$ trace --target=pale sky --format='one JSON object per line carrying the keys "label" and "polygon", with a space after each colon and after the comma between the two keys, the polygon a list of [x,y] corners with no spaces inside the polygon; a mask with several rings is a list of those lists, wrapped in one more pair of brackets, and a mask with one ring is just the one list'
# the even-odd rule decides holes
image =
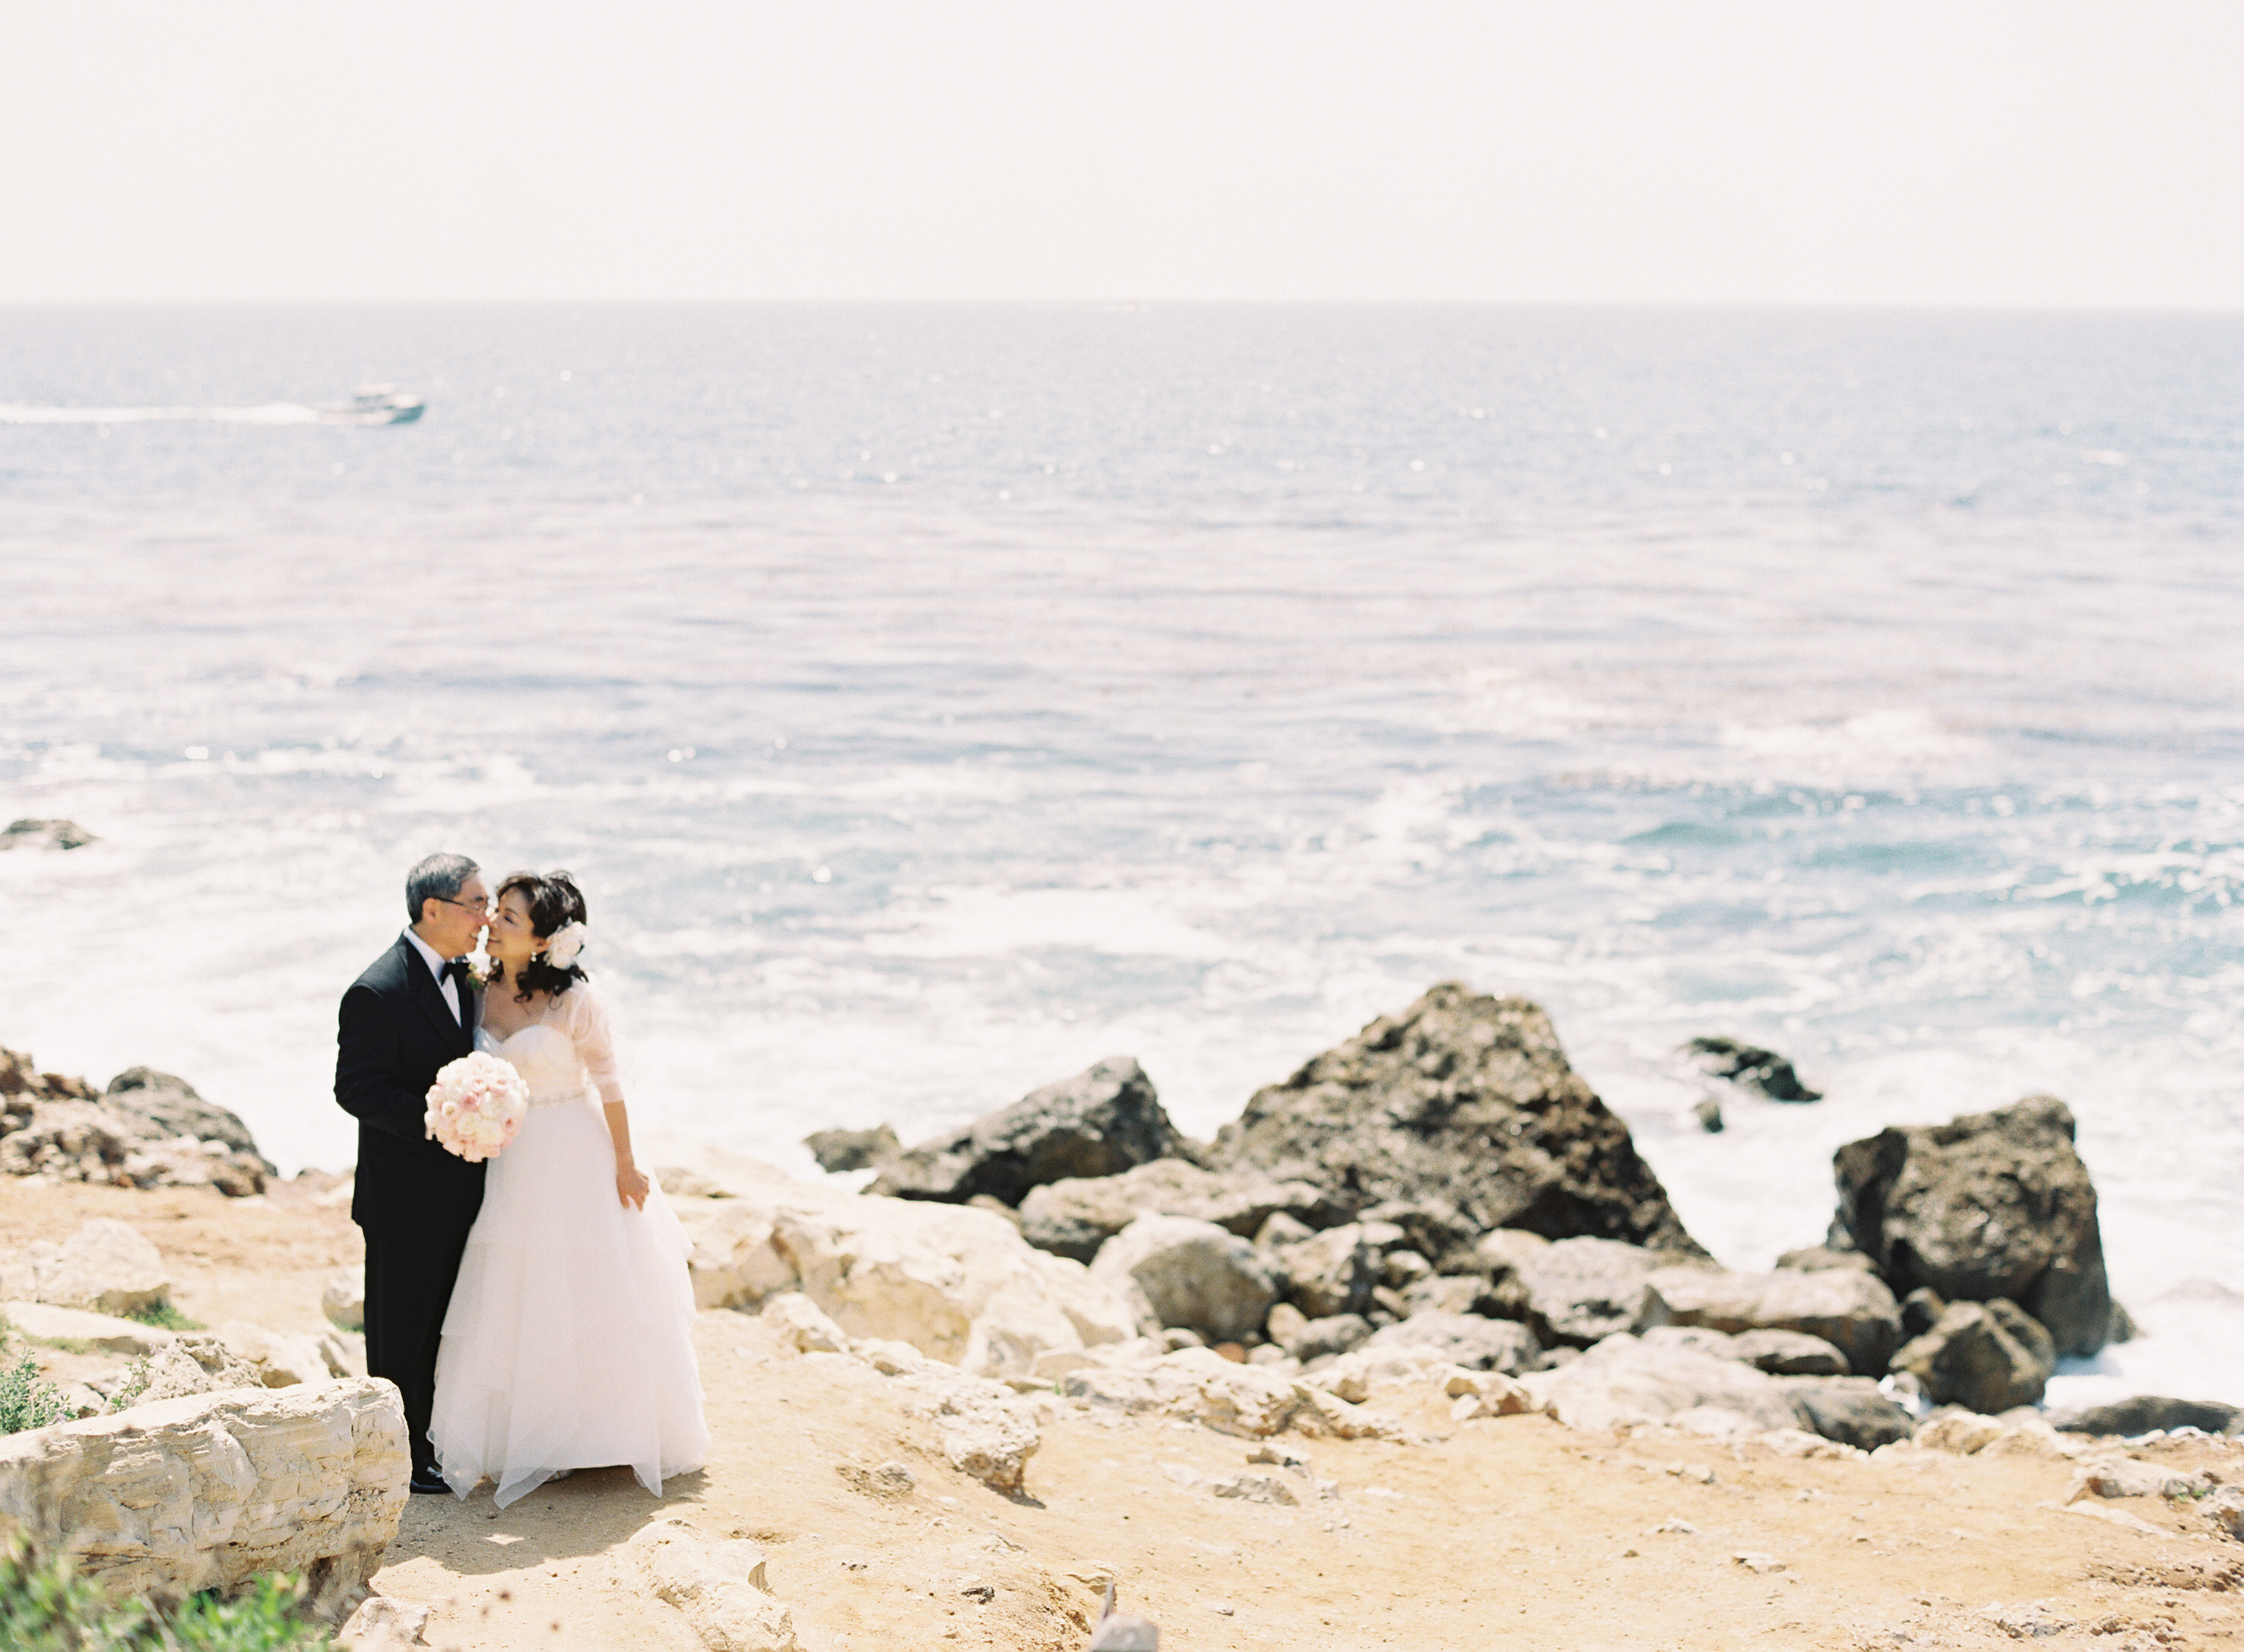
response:
{"label": "pale sky", "polygon": [[2223,3],[1690,3],[1203,0],[746,3],[287,0],[0,2],[0,301],[398,299],[1227,300],[1769,302],[2244,308],[2244,5]]}

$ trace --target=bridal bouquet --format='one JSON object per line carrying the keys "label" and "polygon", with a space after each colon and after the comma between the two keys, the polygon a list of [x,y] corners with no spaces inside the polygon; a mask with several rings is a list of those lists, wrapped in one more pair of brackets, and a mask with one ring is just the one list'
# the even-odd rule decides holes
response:
{"label": "bridal bouquet", "polygon": [[528,1111],[528,1086],[515,1066],[500,1058],[479,1052],[453,1060],[441,1069],[427,1094],[426,1135],[470,1164],[480,1162],[501,1151],[513,1138]]}

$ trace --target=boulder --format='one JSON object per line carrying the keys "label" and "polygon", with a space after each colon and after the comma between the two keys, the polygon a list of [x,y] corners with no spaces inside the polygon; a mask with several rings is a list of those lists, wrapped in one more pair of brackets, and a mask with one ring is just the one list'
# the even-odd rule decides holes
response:
{"label": "boulder", "polygon": [[1132,1307],[1082,1266],[1030,1247],[1009,1222],[984,1211],[940,1203],[870,1197],[794,1180],[754,1161],[701,1148],[691,1169],[723,1187],[730,1197],[679,1201],[673,1207],[694,1243],[687,1263],[700,1307],[755,1307],[781,1292],[801,1291],[851,1337],[903,1341],[931,1358],[991,1378],[1027,1374],[1040,1354],[1126,1340],[1137,1331]]}
{"label": "boulder", "polygon": [[1288,1328],[1290,1334],[1282,1337],[1271,1333],[1284,1352],[1299,1361],[1306,1362],[1327,1356],[1347,1353],[1361,1344],[1373,1334],[1369,1322],[1358,1314],[1343,1314],[1313,1320],[1306,1319],[1288,1305],[1281,1303],[1272,1311],[1270,1324],[1278,1325],[1281,1308],[1293,1317]]}
{"label": "boulder", "polygon": [[896,1379],[908,1392],[906,1409],[932,1421],[940,1449],[953,1468],[1010,1497],[1024,1495],[1025,1465],[1040,1446],[1040,1433],[1032,1410],[1006,1387],[929,1359],[905,1343],[868,1338],[855,1343],[848,1351],[871,1364],[879,1373]]}
{"label": "boulder", "polygon": [[2060,1356],[2092,1356],[2110,1339],[2115,1317],[2102,1251],[2095,1189],[2074,1145],[2074,1121],[2067,1107],[2052,1096],[2034,1096],[1997,1112],[1964,1116],[1939,1127],[1893,1127],[1841,1148],[1834,1159],[1840,1202],[1833,1238],[1868,1255],[1897,1292],[1929,1286],[1949,1302],[2004,1299],[2016,1303],[2049,1330]]}
{"label": "boulder", "polygon": [[1422,1310],[1407,1318],[1377,1330],[1362,1345],[1370,1351],[1409,1346],[1430,1350],[1448,1363],[1469,1370],[1497,1371],[1515,1376],[1527,1370],[1542,1351],[1529,1327],[1515,1322],[1435,1310]]}
{"label": "boulder", "polygon": [[1989,1416],[2039,1402],[2056,1364],[2056,1351],[2047,1331],[2014,1303],[2000,1298],[1986,1303],[1953,1302],[1930,1330],[1903,1345],[1892,1357],[1892,1370],[1914,1374],[1935,1404],[1955,1404]]}
{"label": "boulder", "polygon": [[1133,1058],[1105,1060],[1073,1078],[1038,1089],[1009,1107],[984,1115],[963,1129],[914,1146],[889,1160],[869,1192],[912,1199],[958,1202],[985,1194],[1017,1207],[1033,1188],[1064,1179],[1107,1177],[1153,1160],[1184,1155],[1189,1145],[1159,1105],[1153,1085]]}
{"label": "boulder", "polygon": [[1256,1170],[1212,1172],[1183,1159],[1163,1157],[1109,1177],[1063,1179],[1032,1188],[1020,1203],[1022,1230],[1031,1242],[1046,1250],[1088,1263],[1103,1243],[1141,1215],[1168,1215],[1207,1221],[1244,1237],[1256,1237],[1281,1213],[1310,1230],[1344,1221],[1346,1213],[1327,1195],[1306,1182],[1277,1181]]}
{"label": "boulder", "polygon": [[1130,1300],[1133,1292],[1159,1325],[1186,1327],[1211,1342],[1237,1342],[1259,1334],[1278,1296],[1278,1283],[1266,1257],[1252,1243],[1213,1224],[1180,1216],[1142,1216],[1103,1245],[1091,1269],[1092,1278]]}
{"label": "boulder", "polygon": [[1912,1413],[1882,1392],[1872,1378],[1856,1378],[1840,1380],[1797,1379],[1786,1385],[1787,1392],[1801,1418],[1801,1427],[1835,1442],[1868,1451],[1911,1438],[1916,1426]]}
{"label": "boulder", "polygon": [[1443,1272],[1469,1268],[1471,1237],[1497,1228],[1522,1228],[1553,1238],[1588,1236],[1700,1255],[1658,1180],[1637,1153],[1626,1127],[1569,1066],[1547,1015],[1527,999],[1481,997],[1458,983],[1442,983],[1399,1015],[1382,1018],[1250,1100],[1241,1117],[1223,1127],[1207,1159],[1217,1168],[1255,1168],[1328,1189],[1360,1215],[1394,1204],[1446,1216],[1410,1235],[1412,1245]]}
{"label": "boulder", "polygon": [[2110,1404],[2050,1413],[2048,1419],[2059,1431],[2085,1434],[2133,1437],[2158,1431],[2170,1432],[2183,1427],[2193,1427],[2213,1434],[2244,1435],[2244,1407],[2213,1401],[2194,1401],[2156,1396],[2133,1396]]}
{"label": "boulder", "polygon": [[1516,1320],[1524,1317],[1524,1299],[1516,1293],[1504,1293],[1492,1287],[1485,1278],[1476,1275],[1436,1275],[1419,1280],[1399,1293],[1411,1315],[1430,1310]]}
{"label": "boulder", "polygon": [[358,1332],[364,1331],[365,1308],[362,1269],[353,1269],[339,1271],[329,1279],[322,1290],[321,1309],[328,1320],[339,1330]]}
{"label": "boulder", "polygon": [[1513,1275],[1524,1294],[1525,1317],[1543,1343],[1586,1348],[1617,1332],[1634,1332],[1666,1322],[1666,1308],[1652,1289],[1652,1278],[1664,1257],[1641,1248],[1609,1240],[1583,1237],[1565,1239],[1527,1253],[1514,1267]]}
{"label": "boulder", "polygon": [[82,848],[98,841],[92,834],[73,822],[63,819],[18,818],[0,831],[0,851],[26,849],[66,851]]}
{"label": "boulder", "polygon": [[1482,1418],[1530,1414],[1540,1408],[1526,1385],[1498,1372],[1457,1371],[1446,1378],[1443,1392],[1451,1401],[1451,1419],[1461,1423]]}
{"label": "boulder", "polygon": [[650,1522],[632,1538],[625,1551],[647,1594],[677,1609],[709,1652],[800,1652],[789,1609],[772,1594],[762,1551],[746,1540],[710,1540],[682,1519],[668,1517]]}
{"label": "boulder", "polygon": [[0,1304],[0,1320],[4,1320],[28,1339],[51,1344],[72,1343],[99,1351],[134,1355],[151,1354],[174,1339],[171,1331],[130,1319],[30,1301],[11,1301]]}
{"label": "boulder", "polygon": [[0,1256],[0,1295],[126,1317],[164,1305],[169,1301],[169,1275],[156,1248],[133,1228],[112,1218],[95,1218],[84,1222],[62,1244],[36,1240],[22,1250]]}
{"label": "boulder", "polygon": [[120,1110],[146,1121],[151,1139],[164,1140],[185,1135],[204,1144],[213,1142],[256,1160],[267,1176],[278,1176],[277,1169],[260,1156],[250,1131],[236,1114],[202,1098],[186,1080],[139,1065],[115,1075],[105,1088],[104,1100]]}
{"label": "boulder", "polygon": [[868,1130],[832,1129],[813,1133],[803,1140],[821,1169],[830,1174],[878,1168],[902,1152],[902,1145],[892,1127],[884,1123]]}
{"label": "boulder", "polygon": [[1281,1273],[1282,1295],[1312,1319],[1365,1312],[1371,1305],[1373,1290],[1380,1285],[1379,1256],[1368,1242],[1363,1224],[1350,1223],[1328,1229],[1271,1253]]}
{"label": "boulder", "polygon": [[1521,1379],[1538,1403],[1571,1427],[1600,1429],[1666,1422],[1707,1433],[1729,1434],[1800,1427],[1801,1417],[1783,1384],[1740,1362],[1671,1340],[1642,1339],[1623,1333],[1612,1336],[1557,1369],[1531,1373]]}
{"label": "boulder", "polygon": [[1757,1329],[1742,1331],[1731,1337],[1735,1357],[1772,1375],[1810,1377],[1844,1377],[1851,1375],[1851,1366],[1845,1354],[1830,1342],[1813,1335],[1785,1329]]}
{"label": "boulder", "polygon": [[1648,1284],[1663,1306],[1654,1318],[1676,1324],[1701,1326],[1732,1333],[1768,1330],[1801,1332],[1839,1348],[1853,1372],[1874,1375],[1885,1371],[1889,1356],[1902,1341],[1900,1313],[1891,1292],[1876,1276],[1852,1269],[1797,1270],[1781,1269],[1764,1273],[1738,1273],[1705,1268],[1666,1267],[1653,1272]]}
{"label": "boulder", "polygon": [[383,1380],[360,1379],[311,1388],[241,1391],[138,1405],[125,1412],[0,1438],[0,1526],[20,1525],[39,1549],[71,1554],[78,1567],[117,1594],[172,1601],[206,1588],[229,1592],[273,1571],[302,1573],[315,1607],[334,1609],[366,1584],[397,1529],[406,1499],[409,1462],[402,1406],[395,1387]]}
{"label": "boulder", "polygon": [[1822,1093],[1802,1085],[1791,1061],[1774,1053],[1726,1037],[1705,1036],[1693,1038],[1682,1047],[1682,1053],[1702,1071],[1777,1101],[1797,1103],[1812,1102],[1822,1099]]}
{"label": "boulder", "polygon": [[372,1595],[362,1602],[336,1633],[336,1644],[346,1652],[409,1652],[411,1648],[426,1645],[424,1633],[431,1611],[426,1605],[383,1595]]}

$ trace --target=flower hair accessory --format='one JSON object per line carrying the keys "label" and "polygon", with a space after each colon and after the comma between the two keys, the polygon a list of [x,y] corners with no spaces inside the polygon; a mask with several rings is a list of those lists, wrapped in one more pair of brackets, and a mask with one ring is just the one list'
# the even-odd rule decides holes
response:
{"label": "flower hair accessory", "polygon": [[581,921],[572,920],[557,930],[550,938],[545,954],[545,960],[558,969],[566,970],[573,965],[587,938],[587,926]]}

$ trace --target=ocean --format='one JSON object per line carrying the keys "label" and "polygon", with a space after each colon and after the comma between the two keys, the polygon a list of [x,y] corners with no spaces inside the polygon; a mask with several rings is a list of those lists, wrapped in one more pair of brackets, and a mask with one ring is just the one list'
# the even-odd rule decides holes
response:
{"label": "ocean", "polygon": [[[807,1131],[888,1121],[912,1140],[1117,1053],[1139,1057],[1182,1127],[1204,1136],[1309,1056],[1446,978],[1544,1004],[1578,1068],[1626,1118],[1693,1231],[1728,1263],[1754,1267],[1824,1232],[1834,1147],[1874,1130],[2054,1093],[2077,1114],[2118,1292],[2152,1334],[2058,1378],[2058,1402],[2146,1389],[2244,1402],[2244,316],[1402,308],[523,307],[0,310],[0,815],[71,817],[99,839],[78,852],[0,854],[0,1040],[95,1080],[145,1061],[240,1112],[283,1169],[348,1163],[354,1135],[330,1097],[335,999],[402,923],[402,871],[432,849],[578,874],[593,917],[585,964],[615,1011],[640,1120],[808,1171]],[[1725,1096],[1726,1131],[1701,1132],[1679,1043],[1706,1032],[1773,1046],[1827,1096],[1810,1107]],[[356,429],[305,414],[377,380],[428,399],[418,423]]]}

